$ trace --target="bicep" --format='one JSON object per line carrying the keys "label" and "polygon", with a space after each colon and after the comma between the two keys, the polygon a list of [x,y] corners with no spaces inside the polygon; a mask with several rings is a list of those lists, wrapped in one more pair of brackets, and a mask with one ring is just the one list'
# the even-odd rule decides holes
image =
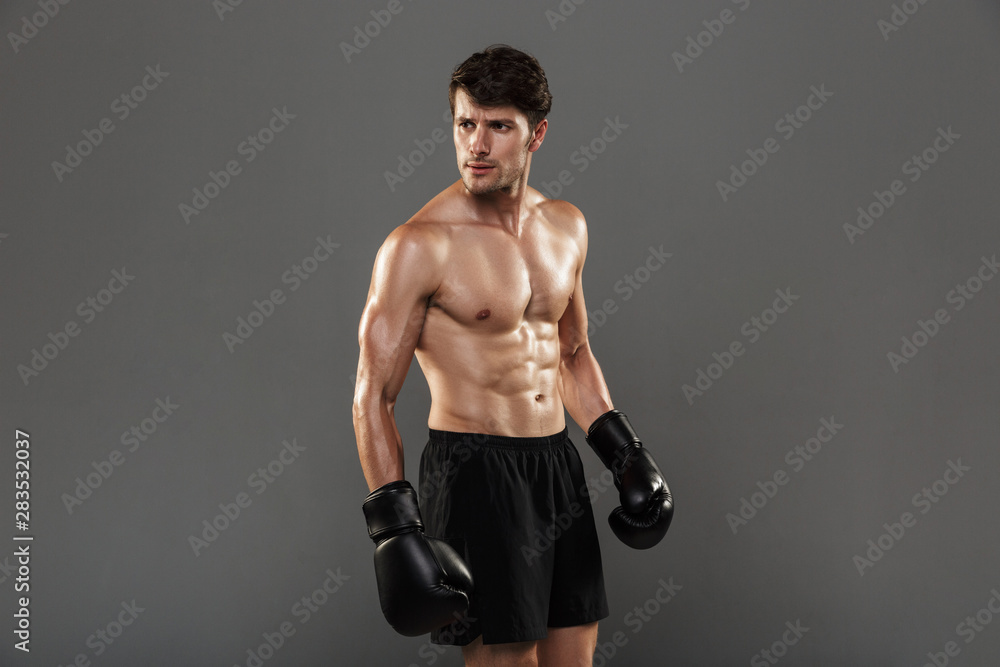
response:
{"label": "bicep", "polygon": [[586,224],[581,214],[576,231],[575,238],[579,251],[573,290],[569,303],[559,321],[559,337],[562,356],[571,356],[582,347],[588,346],[587,330],[589,325],[584,294],[582,277],[587,251],[587,239]]}
{"label": "bicep", "polygon": [[358,392],[378,392],[392,401],[398,393],[408,370],[424,323],[428,300],[438,286],[434,248],[427,235],[397,228],[388,238],[377,254],[368,296],[359,327],[359,343],[361,350],[358,373]]}

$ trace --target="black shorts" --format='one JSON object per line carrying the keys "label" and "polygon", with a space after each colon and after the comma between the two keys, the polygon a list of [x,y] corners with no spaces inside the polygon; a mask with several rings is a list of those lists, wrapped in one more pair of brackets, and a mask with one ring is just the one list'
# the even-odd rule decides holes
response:
{"label": "black shorts", "polygon": [[421,457],[419,479],[420,508],[426,534],[444,540],[466,559],[475,581],[469,613],[431,634],[432,643],[465,646],[481,634],[485,645],[544,639],[549,627],[567,627],[591,623],[609,616],[598,537],[582,464],[566,428],[558,434],[538,437],[514,437],[430,430],[430,438]]}

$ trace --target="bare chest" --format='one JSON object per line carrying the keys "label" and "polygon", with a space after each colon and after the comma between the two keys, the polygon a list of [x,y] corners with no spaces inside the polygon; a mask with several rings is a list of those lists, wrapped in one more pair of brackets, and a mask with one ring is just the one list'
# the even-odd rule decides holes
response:
{"label": "bare chest", "polygon": [[451,244],[445,277],[430,306],[440,308],[454,320],[464,325],[486,331],[502,332],[515,330],[525,322],[557,322],[564,312],[573,292],[579,257],[578,247],[568,236],[552,229],[537,229],[517,240],[502,230],[492,228],[459,235]]}

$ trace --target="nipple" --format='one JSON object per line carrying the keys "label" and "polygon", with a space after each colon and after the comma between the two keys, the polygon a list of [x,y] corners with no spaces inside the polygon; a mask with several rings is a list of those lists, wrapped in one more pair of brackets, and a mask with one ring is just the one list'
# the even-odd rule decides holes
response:
{"label": "nipple", "polygon": [[476,314],[476,320],[484,320],[489,317],[491,313],[489,309],[483,309]]}

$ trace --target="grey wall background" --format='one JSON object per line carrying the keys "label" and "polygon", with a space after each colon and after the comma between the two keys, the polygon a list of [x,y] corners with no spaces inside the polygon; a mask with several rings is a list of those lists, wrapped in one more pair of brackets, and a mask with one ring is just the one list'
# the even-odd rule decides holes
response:
{"label": "grey wall background", "polygon": [[[0,663],[15,665],[251,665],[262,644],[266,665],[457,665],[460,657],[393,634],[380,615],[361,505],[365,492],[350,416],[359,322],[375,253],[385,236],[457,177],[450,138],[391,188],[384,176],[443,128],[448,74],[459,61],[493,41],[532,51],[546,69],[554,96],[550,130],[530,173],[536,188],[571,176],[561,194],[588,215],[591,243],[584,284],[592,313],[609,301],[613,314],[595,317],[591,340],[618,407],[626,411],[666,472],[677,500],[676,520],[664,544],[649,552],[629,551],[599,521],[612,613],[603,624],[595,665],[766,665],[765,648],[787,665],[987,665],[1000,649],[998,546],[998,279],[997,130],[1000,7],[990,1],[798,3],[786,2],[407,2],[314,3],[233,2],[6,2],[0,7],[3,195],[0,246],[3,450],[0,603],[5,620]],[[415,362],[396,411],[412,480],[426,432],[428,390]],[[31,653],[14,650],[16,535],[32,534],[30,570]],[[30,433],[30,527],[20,532],[14,525],[15,428]],[[223,338],[277,289],[284,299],[244,342],[229,347]],[[896,180],[906,189],[860,236],[844,230]],[[190,221],[180,211],[230,160],[240,169]],[[768,160],[724,199],[717,186],[770,137]],[[106,117],[115,127],[69,173],[52,167],[96,130]],[[338,246],[298,286],[282,277],[314,252],[319,239]],[[252,161],[238,146],[271,122],[276,109],[287,118]],[[599,481],[601,466],[571,425],[590,477]],[[672,254],[661,269],[643,273],[650,245]],[[778,289],[797,297],[785,313],[767,313]],[[911,360],[892,366],[905,336],[921,345]],[[358,31],[376,34],[348,60],[340,44],[354,41]],[[600,146],[606,118],[627,125],[613,142]],[[933,163],[914,182],[911,159],[926,151]],[[596,493],[599,518],[618,504],[613,492]],[[805,109],[814,86],[833,94],[818,109]],[[690,394],[700,370],[715,377],[701,395]],[[120,100],[146,78],[126,118]],[[713,368],[735,341],[744,353]],[[790,138],[782,117],[806,117]],[[940,310],[935,336],[916,334]],[[206,520],[224,528],[202,546]],[[626,299],[624,276],[646,281]],[[268,656],[282,625],[293,632]],[[823,419],[842,425],[833,437],[820,429]],[[114,270],[135,277],[110,286]],[[751,336],[753,316],[770,323]],[[674,53],[698,55],[679,68]],[[594,160],[576,152],[593,142]],[[794,448],[814,448],[807,462]]]}

